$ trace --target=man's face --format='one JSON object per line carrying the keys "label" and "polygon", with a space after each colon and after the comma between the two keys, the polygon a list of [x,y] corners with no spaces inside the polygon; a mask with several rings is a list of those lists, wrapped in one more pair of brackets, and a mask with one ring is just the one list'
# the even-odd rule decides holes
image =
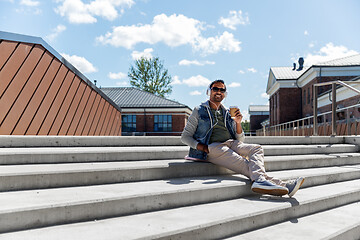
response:
{"label": "man's face", "polygon": [[211,88],[210,99],[211,101],[216,102],[221,102],[225,97],[225,92],[222,92],[221,90],[226,88],[224,84],[219,82],[217,82],[213,84]]}

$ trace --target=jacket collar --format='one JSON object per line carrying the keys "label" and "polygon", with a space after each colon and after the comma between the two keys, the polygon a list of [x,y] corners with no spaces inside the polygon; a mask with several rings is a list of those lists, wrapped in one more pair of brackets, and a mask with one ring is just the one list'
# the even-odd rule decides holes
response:
{"label": "jacket collar", "polygon": [[[207,101],[206,101],[202,103],[201,104],[201,105],[209,108],[210,110],[211,106],[210,108],[210,103],[208,99]],[[221,108],[226,112],[226,110],[227,110],[223,104],[221,104],[220,107]]]}

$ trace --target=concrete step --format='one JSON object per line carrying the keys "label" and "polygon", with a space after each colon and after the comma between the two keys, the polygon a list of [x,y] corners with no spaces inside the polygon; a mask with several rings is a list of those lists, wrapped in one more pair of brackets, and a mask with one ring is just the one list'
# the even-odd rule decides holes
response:
{"label": "concrete step", "polygon": [[108,147],[131,146],[185,146],[180,140],[180,136],[26,136],[4,135],[0,137],[0,146],[8,148],[11,147],[19,148],[24,147]]}
{"label": "concrete step", "polygon": [[[179,178],[164,180],[102,185],[93,186],[21,191],[7,192],[0,193],[0,232],[16,231],[24,229],[35,228],[58,224],[92,220],[159,210],[198,204],[221,201],[252,195],[249,181],[241,175],[214,176],[185,178]],[[299,176],[304,176],[306,180],[303,187],[308,187],[320,184],[360,179],[360,165],[346,167],[335,167],[274,172],[270,174],[279,177],[285,180]],[[360,188],[360,185],[355,188]]]}
{"label": "concrete step", "polygon": [[[180,140],[180,136],[122,136],[118,137],[112,136],[17,136],[13,135],[9,136],[2,135],[0,138],[0,147],[89,147],[93,146],[94,147],[98,146],[107,147],[111,146],[115,147],[122,146],[176,146],[183,145]],[[338,144],[347,142],[348,143],[356,143],[356,138],[337,136],[332,137],[316,136],[305,137],[301,136],[293,137],[286,136],[264,137],[253,137],[251,136],[246,138],[245,142],[265,145],[280,144],[290,144],[294,145],[299,144]]]}
{"label": "concrete step", "polygon": [[[181,239],[216,239],[228,237],[247,232],[252,230],[297,218],[352,203],[360,201],[360,179],[300,189],[295,198],[263,196],[252,196],[239,199],[181,207],[159,211],[86,222],[62,225],[30,230],[14,232],[0,235],[2,239],[38,239],[97,239]],[[48,214],[47,223],[54,224],[51,219],[57,216],[72,215],[76,213],[90,214],[88,212],[76,211],[67,208],[62,214]],[[5,225],[9,228],[13,227],[13,217],[7,218],[1,217],[1,226]],[[22,207],[25,217],[32,217],[36,225],[42,222],[37,215],[25,214],[28,206]],[[24,222],[26,218],[18,218],[16,224]],[[218,197],[218,193],[214,188],[211,195]],[[179,196],[173,199],[174,201],[184,198]],[[3,209],[0,213],[4,213],[4,206],[0,205]],[[39,206],[39,212],[45,211]],[[144,200],[143,204],[149,203]],[[91,208],[100,210],[99,208]]]}
{"label": "concrete step", "polygon": [[[34,164],[12,165],[0,165],[0,191],[7,191],[31,189],[94,185],[115,183],[145,181],[171,178],[190,177],[233,174],[233,172],[224,168],[216,166],[210,163],[195,162],[179,159],[171,160],[132,161],[112,162],[74,163],[52,164]],[[319,167],[340,166],[347,165],[360,164],[360,153],[345,153],[343,154],[332,154],[298,155],[272,156],[265,157],[265,164],[267,171],[276,171],[288,169],[299,169]]]}
{"label": "concrete step", "polygon": [[265,145],[295,145],[300,144],[304,145],[317,144],[334,144],[349,143],[353,144],[358,143],[357,141],[350,137],[346,136],[330,136],[332,137],[326,136],[265,136],[267,137],[261,136],[248,136],[245,138],[245,142],[250,143]]}
{"label": "concrete step", "polygon": [[319,167],[338,166],[356,164],[360,164],[360,153],[355,152],[353,153],[344,153],[322,154],[293,155],[271,156],[265,156],[265,166],[267,171],[283,170],[290,169],[295,169],[308,168]]}
{"label": "concrete step", "polygon": [[165,159],[176,159],[183,158],[188,152],[188,146],[143,146],[141,147],[50,147],[42,148],[44,147],[30,148],[4,148],[0,149],[0,164],[20,164],[43,163],[62,163],[85,162],[123,161],[136,160],[134,161],[142,160]]}
{"label": "concrete step", "polygon": [[285,222],[253,231],[229,238],[228,240],[252,240],[256,239],[269,240],[277,239],[308,240],[317,240],[321,239],[326,240],[334,239],[345,240],[358,240],[360,236],[360,202],[355,202],[357,203],[350,204],[325,211],[298,218],[291,219]]}
{"label": "concrete step", "polygon": [[194,162],[178,159],[172,160],[134,161],[112,162],[77,163],[59,164],[38,164],[16,165],[4,165],[0,166],[0,191],[7,191],[31,189],[37,189],[61,187],[94,185],[127,182],[132,182],[173,178],[200,176],[223,175],[233,174],[233,172],[224,168],[218,167],[210,163]]}
{"label": "concrete step", "polygon": [[359,146],[354,144],[321,144],[303,145],[299,144],[297,145],[263,145],[265,155],[268,156],[292,155],[315,154],[323,154],[340,153],[344,153],[359,152]]}
{"label": "concrete step", "polygon": [[[0,165],[9,164],[53,163],[89,162],[117,161],[142,160],[169,159],[177,159],[182,158],[188,154],[188,146],[139,146],[137,147],[47,147],[25,148],[0,148]],[[317,144],[315,145],[263,145],[265,156],[295,155],[312,154],[350,153],[357,152],[359,151],[359,146],[352,144],[330,144],[326,145],[322,144]]]}

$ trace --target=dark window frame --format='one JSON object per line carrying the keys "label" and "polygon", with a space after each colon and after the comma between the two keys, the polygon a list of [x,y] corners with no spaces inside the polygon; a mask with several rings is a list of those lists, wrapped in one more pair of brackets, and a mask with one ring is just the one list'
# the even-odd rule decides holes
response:
{"label": "dark window frame", "polygon": [[154,115],[154,132],[172,132],[172,115]]}
{"label": "dark window frame", "polygon": [[136,122],[137,118],[136,115],[126,114],[124,115],[122,115],[122,132],[136,132]]}

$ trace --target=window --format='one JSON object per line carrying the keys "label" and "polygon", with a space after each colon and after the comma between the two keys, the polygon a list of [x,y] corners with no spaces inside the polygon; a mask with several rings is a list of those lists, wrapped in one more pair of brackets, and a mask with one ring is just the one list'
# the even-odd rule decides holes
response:
{"label": "window", "polygon": [[125,132],[136,132],[136,115],[122,115],[122,131]]}
{"label": "window", "polygon": [[154,132],[171,132],[172,130],[172,116],[170,115],[154,115]]}

